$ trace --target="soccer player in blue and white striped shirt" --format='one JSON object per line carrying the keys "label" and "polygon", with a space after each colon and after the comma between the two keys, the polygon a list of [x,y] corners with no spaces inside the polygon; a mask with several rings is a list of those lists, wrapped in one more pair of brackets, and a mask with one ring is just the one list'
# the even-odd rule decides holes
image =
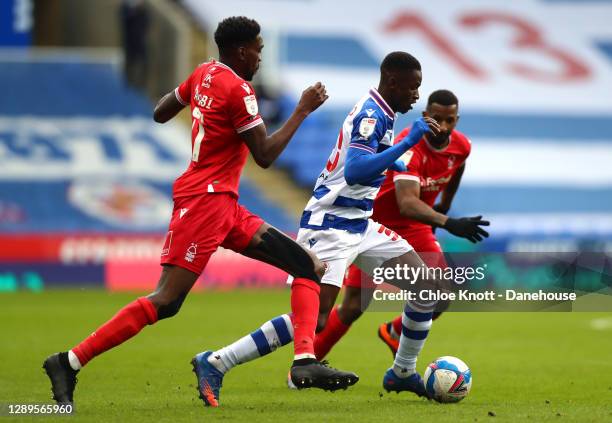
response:
{"label": "soccer player in blue and white striped shirt", "polygon": [[[420,62],[406,52],[393,52],[386,56],[381,65],[381,78],[377,89],[372,88],[355,106],[345,119],[333,150],[315,185],[312,196],[303,213],[297,238],[298,243],[312,251],[326,266],[326,271],[321,280],[320,307],[318,330],[322,330],[342,284],[347,267],[353,263],[366,273],[372,275],[375,269],[384,266],[426,266],[408,242],[370,218],[374,200],[384,180],[387,169],[406,171],[405,163],[398,159],[429,131],[436,135],[441,129],[434,119],[423,117],[414,122],[410,134],[393,146],[393,130],[396,113],[407,113],[418,99],[422,76]],[[232,367],[268,353],[292,340],[291,316],[287,314],[272,319],[255,331],[232,344],[210,354],[208,361],[223,375]],[[383,383],[384,389],[396,391],[411,391],[421,396],[427,395],[421,377],[416,371],[416,358],[426,339],[413,340],[402,335],[399,349],[392,368],[385,373]],[[417,313],[420,325],[431,324],[431,316],[436,303],[408,302],[404,312]]]}

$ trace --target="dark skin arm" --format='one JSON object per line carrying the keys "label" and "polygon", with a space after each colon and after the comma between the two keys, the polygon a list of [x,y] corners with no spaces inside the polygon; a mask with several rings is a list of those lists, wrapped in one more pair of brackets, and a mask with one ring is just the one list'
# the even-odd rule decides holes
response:
{"label": "dark skin arm", "polygon": [[177,98],[173,90],[162,97],[158,102],[155,107],[153,115],[154,121],[160,123],[164,123],[168,121],[178,114],[185,106],[180,103]]}
{"label": "dark skin arm", "polygon": [[[489,226],[490,222],[482,220],[482,216],[466,217],[456,219],[450,218],[443,213],[439,212],[437,207],[430,207],[419,198],[420,190],[420,186],[419,182],[410,180],[399,180],[395,182],[396,194],[396,199],[400,213],[404,217],[414,219],[432,226],[431,228],[442,227],[453,235],[467,239],[473,243],[481,241],[490,235],[481,226]],[[459,184],[459,180],[457,180],[449,198],[443,206],[450,208],[450,204]]]}
{"label": "dark skin arm", "polygon": [[434,205],[434,209],[438,212],[443,214],[447,214],[450,209],[452,202],[460,184],[461,179],[465,169],[465,163],[458,168],[447,185],[445,189],[442,194],[441,200],[438,204]]}
{"label": "dark skin arm", "polygon": [[400,214],[404,217],[417,220],[426,224],[433,226],[443,226],[449,218],[443,214],[436,211],[420,199],[420,186],[419,182],[410,180],[397,180],[395,184],[396,199],[399,209]]}
{"label": "dark skin arm", "polygon": [[[263,168],[269,167],[283,151],[294,134],[306,117],[326,101],[328,97],[324,86],[319,82],[304,91],[298,104],[289,118],[282,127],[268,137],[265,124],[259,125],[240,134],[250,151],[257,164]],[[174,117],[185,107],[178,101],[173,90],[162,97],[155,107],[153,117],[156,122],[165,123]]]}
{"label": "dark skin arm", "polygon": [[261,124],[240,134],[250,151],[256,163],[263,168],[268,168],[277,158],[283,151],[298,128],[308,115],[315,110],[329,98],[326,93],[325,86],[318,82],[315,85],[308,88],[303,92],[300,100],[289,119],[275,132],[268,136],[265,125]]}

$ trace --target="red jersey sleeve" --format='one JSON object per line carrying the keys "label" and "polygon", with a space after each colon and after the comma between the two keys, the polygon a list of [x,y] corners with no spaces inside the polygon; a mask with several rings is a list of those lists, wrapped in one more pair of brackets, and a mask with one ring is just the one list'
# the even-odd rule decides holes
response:
{"label": "red jersey sleeve", "polygon": [[191,83],[193,75],[192,72],[186,80],[182,82],[179,86],[175,88],[174,92],[177,99],[183,106],[190,106],[191,90]]}
{"label": "red jersey sleeve", "polygon": [[248,82],[234,85],[230,92],[229,105],[229,116],[233,126],[237,133],[241,133],[258,125],[264,123],[258,112],[258,105],[254,90]]}
{"label": "red jersey sleeve", "polygon": [[[402,180],[413,180],[420,183],[422,160],[422,153],[414,146],[403,154],[399,159],[403,161],[407,168],[407,172],[393,172],[393,181]],[[409,128],[404,128],[398,135],[395,140],[395,144],[409,134],[410,130]]]}
{"label": "red jersey sleeve", "polygon": [[465,154],[465,158],[466,160],[469,156],[471,152],[471,145],[472,147],[471,141],[468,137],[464,135],[465,144],[465,148],[466,152]]}
{"label": "red jersey sleeve", "polygon": [[454,136],[460,147],[460,159],[464,163],[469,156],[471,152],[471,140],[464,134],[456,130],[454,130],[451,136]]}

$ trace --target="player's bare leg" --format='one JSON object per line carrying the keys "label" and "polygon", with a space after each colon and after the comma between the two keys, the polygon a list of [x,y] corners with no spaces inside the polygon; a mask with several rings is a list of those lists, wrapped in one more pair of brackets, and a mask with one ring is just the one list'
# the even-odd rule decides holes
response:
{"label": "player's bare leg", "polygon": [[76,375],[80,369],[96,356],[126,341],[138,333],[144,326],[153,324],[159,320],[173,316],[177,314],[186,296],[197,279],[198,275],[188,270],[175,266],[164,266],[158,285],[155,291],[148,296],[139,298],[125,306],[113,317],[70,351],[53,354],[44,361],[43,366],[51,381],[53,397],[58,403],[73,402],[73,394],[76,383]]}
{"label": "player's bare leg", "polygon": [[[342,304],[333,308],[330,313],[324,329],[318,333],[315,338],[315,351],[316,355],[319,360],[323,359],[333,347],[348,331],[353,322],[357,320],[362,315],[363,311],[370,303],[373,290],[368,288],[364,289],[349,286],[345,286],[344,295]],[[366,302],[362,304],[362,295]]]}
{"label": "player's bare leg", "polygon": [[[317,323],[315,341],[315,354],[316,352],[316,345],[318,334],[322,332],[327,325],[338,295],[340,291],[340,288],[336,286],[328,284],[321,284],[320,293],[320,300],[319,313]],[[322,358],[317,355],[318,360]]]}

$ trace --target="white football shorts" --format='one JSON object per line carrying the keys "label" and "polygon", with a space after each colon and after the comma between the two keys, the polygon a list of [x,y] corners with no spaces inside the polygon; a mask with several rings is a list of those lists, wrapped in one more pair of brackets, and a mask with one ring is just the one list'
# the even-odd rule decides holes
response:
{"label": "white football shorts", "polygon": [[[413,250],[412,246],[404,239],[381,224],[369,219],[367,228],[364,233],[351,233],[343,230],[333,229],[317,230],[300,228],[297,237],[297,242],[304,247],[312,251],[327,267],[321,283],[342,287],[345,274],[349,266],[353,263],[368,275],[373,275],[374,269],[391,259],[402,255]],[[289,276],[288,283],[292,282],[293,278]]]}

